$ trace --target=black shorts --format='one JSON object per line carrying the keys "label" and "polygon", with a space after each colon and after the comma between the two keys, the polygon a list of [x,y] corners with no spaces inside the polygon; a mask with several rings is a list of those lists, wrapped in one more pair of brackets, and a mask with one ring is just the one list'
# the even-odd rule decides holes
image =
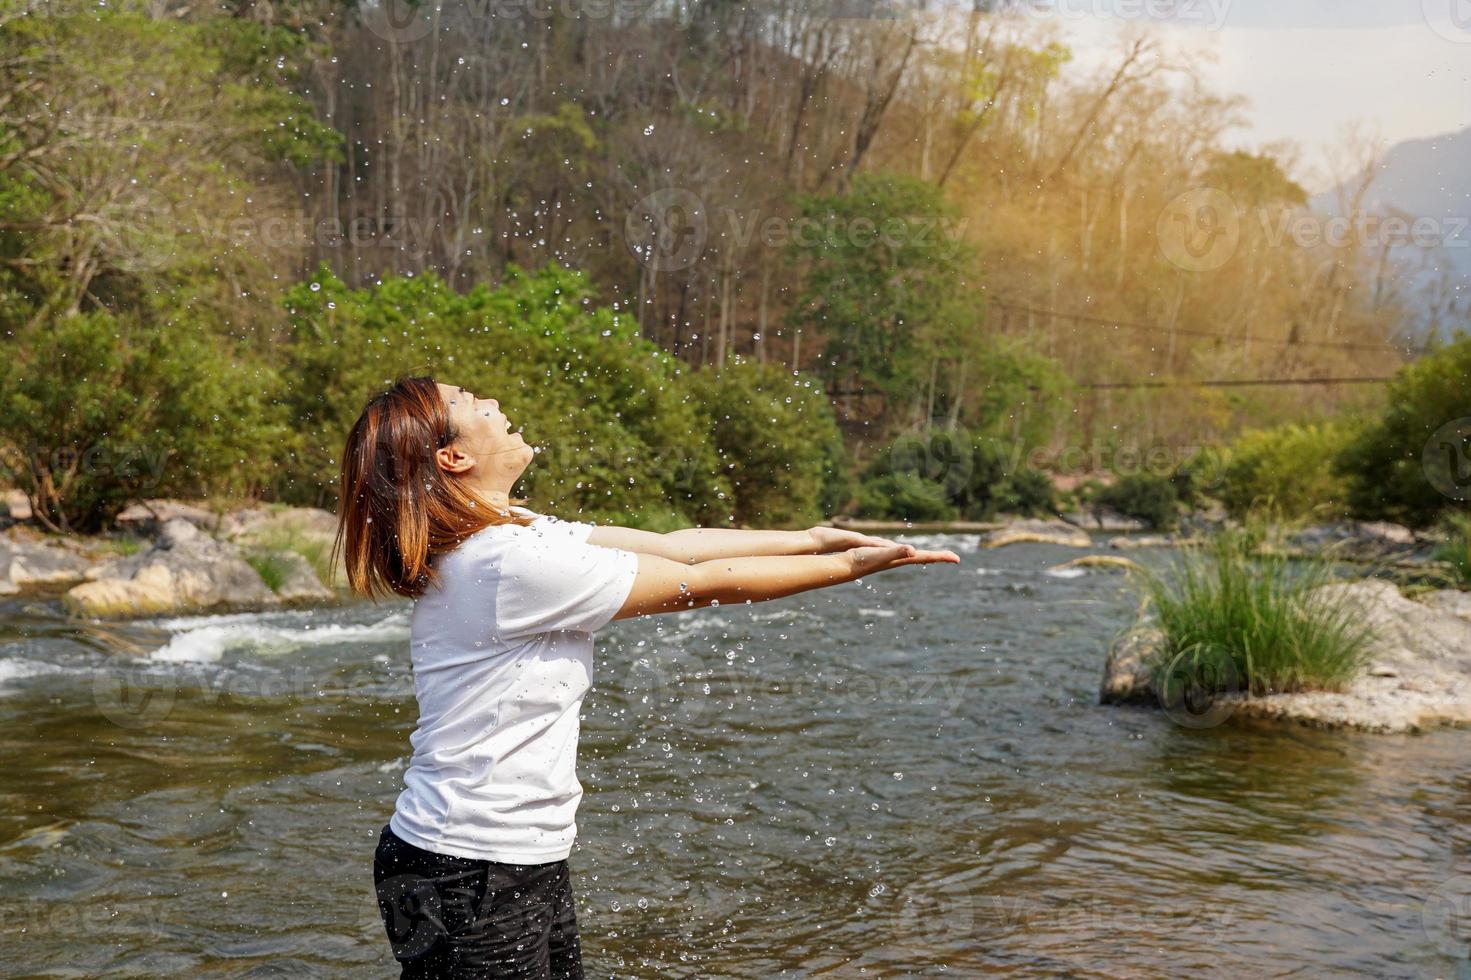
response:
{"label": "black shorts", "polygon": [[437,854],[407,843],[384,826],[374,857],[374,878],[380,912],[396,960],[402,965],[401,980],[509,978],[536,978],[540,980],[581,980],[583,974],[567,861],[533,865],[506,864]]}

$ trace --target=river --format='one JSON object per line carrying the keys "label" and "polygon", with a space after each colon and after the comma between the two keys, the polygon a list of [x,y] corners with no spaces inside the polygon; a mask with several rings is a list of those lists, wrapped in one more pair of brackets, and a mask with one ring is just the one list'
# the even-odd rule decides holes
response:
{"label": "river", "polygon": [[[1203,731],[1180,727],[1159,711],[1099,707],[1095,697],[1105,647],[1138,606],[1125,576],[1107,571],[1060,578],[1045,571],[1076,553],[1035,545],[978,553],[974,537],[925,537],[962,553],[963,565],[906,569],[796,599],[614,624],[599,635],[596,685],[585,706],[579,774],[586,789],[572,863],[588,976],[703,977],[974,975],[1471,976],[1448,905],[1471,874],[1471,732],[1453,729],[1404,738],[1229,723]],[[0,599],[0,820],[0,975],[366,977],[395,975],[371,894],[370,854],[398,790],[416,712],[407,665],[407,603],[94,625],[65,619],[53,598]]]}

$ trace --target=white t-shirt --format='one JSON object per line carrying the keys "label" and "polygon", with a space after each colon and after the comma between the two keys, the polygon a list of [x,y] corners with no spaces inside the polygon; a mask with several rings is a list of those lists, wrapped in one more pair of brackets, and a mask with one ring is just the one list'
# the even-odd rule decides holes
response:
{"label": "white t-shirt", "polygon": [[567,858],[575,836],[575,812],[583,790],[575,774],[580,705],[591,683],[593,632],[609,622],[629,595],[638,570],[635,553],[586,544],[593,525],[538,515],[531,526],[505,525],[485,528],[436,560],[439,581],[415,601],[411,625],[411,659],[420,719],[411,741],[413,752],[389,827],[403,840],[432,852],[503,863],[542,864]]}

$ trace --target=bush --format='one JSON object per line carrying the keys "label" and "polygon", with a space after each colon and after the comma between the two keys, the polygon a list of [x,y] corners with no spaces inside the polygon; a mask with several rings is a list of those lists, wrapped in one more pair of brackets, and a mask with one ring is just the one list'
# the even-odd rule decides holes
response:
{"label": "bush", "polygon": [[1417,527],[1431,526],[1453,502],[1432,484],[1425,471],[1427,443],[1443,426],[1471,416],[1471,336],[1462,336],[1450,345],[1401,369],[1390,386],[1384,412],[1358,435],[1340,456],[1339,470],[1348,483],[1348,500],[1356,517],[1391,520]]}
{"label": "bush", "polygon": [[1360,623],[1357,610],[1338,600],[1313,595],[1316,590],[1332,581],[1330,567],[1319,562],[1298,566],[1278,554],[1258,554],[1255,539],[1247,533],[1231,532],[1220,534],[1210,546],[1183,549],[1176,564],[1163,572],[1145,573],[1145,589],[1167,641],[1155,666],[1157,687],[1183,671],[1196,678],[1209,669],[1221,678],[1220,664],[1228,664],[1242,691],[1257,695],[1282,692],[1341,689],[1359,673],[1369,658],[1372,633]]}
{"label": "bush", "polygon": [[915,520],[988,520],[1000,513],[1031,515],[1056,512],[1054,489],[1046,474],[1016,466],[1002,443],[961,431],[936,430],[928,433],[902,435],[878,454],[862,475],[861,516]]}
{"label": "bush", "polygon": [[1152,528],[1172,531],[1178,524],[1180,499],[1174,482],[1169,478],[1140,473],[1121,477],[1116,482],[1097,491],[1093,499],[1094,503],[1111,509],[1122,515],[1142,521]]}
{"label": "bush", "polygon": [[1239,518],[1258,511],[1270,511],[1287,520],[1337,518],[1346,515],[1348,488],[1336,469],[1337,461],[1354,433],[1350,426],[1340,422],[1302,425],[1290,424],[1271,429],[1246,432],[1233,443],[1225,469],[1221,498],[1229,513]]}
{"label": "bush", "polygon": [[955,520],[960,514],[948,498],[942,485],[914,473],[901,472],[881,474],[863,482],[859,492],[859,516],[871,518],[908,520],[922,522]]}
{"label": "bush", "polygon": [[96,532],[138,496],[199,496],[246,491],[269,483],[274,448],[287,439],[279,414],[268,404],[275,376],[193,322],[142,324],[132,317],[90,313],[51,318],[20,330],[18,340],[0,360],[0,474],[32,497],[38,518],[59,530]]}
{"label": "bush", "polygon": [[778,366],[739,360],[719,372],[706,367],[691,378],[691,390],[705,419],[702,429],[709,432],[720,464],[720,474],[732,490],[727,513],[722,516],[741,524],[805,526],[824,519],[846,503],[849,493],[846,456],[831,405],[821,387]]}
{"label": "bush", "polygon": [[732,488],[722,469],[701,400],[677,360],[640,336],[634,319],[594,305],[584,276],[550,265],[532,274],[514,270],[498,288],[479,286],[461,295],[433,276],[390,277],[371,289],[351,290],[325,270],[288,294],[292,336],[284,351],[294,384],[286,404],[300,436],[300,446],[283,474],[280,498],[295,503],[329,506],[335,492],[338,454],[348,429],[369,396],[403,373],[428,373],[497,398],[531,444],[544,447],[516,490],[538,507],[586,520],[612,520],[664,527],[729,520]]}

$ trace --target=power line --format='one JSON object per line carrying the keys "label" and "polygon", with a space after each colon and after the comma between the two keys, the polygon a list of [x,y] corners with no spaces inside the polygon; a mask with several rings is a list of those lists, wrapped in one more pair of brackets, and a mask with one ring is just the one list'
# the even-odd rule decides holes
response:
{"label": "power line", "polygon": [[1298,386],[1366,384],[1384,383],[1394,379],[1387,377],[1350,377],[1344,378],[1239,379],[1167,381],[1163,380],[1087,383],[1075,383],[1072,387],[1093,390],[1128,389],[1193,388],[1223,388],[1259,386]]}
{"label": "power line", "polygon": [[1179,335],[1287,346],[1305,346],[1376,351],[1392,350],[1401,353],[1427,353],[1429,348],[1412,345],[1401,346],[1390,344],[1281,339],[1248,334],[1233,335],[1185,328],[1170,328],[1164,325],[1114,319],[1078,313],[1035,307],[992,297],[989,302],[1004,309],[1038,315],[1051,316],[1099,325],[1144,332],[1157,335],[1173,333]]}

